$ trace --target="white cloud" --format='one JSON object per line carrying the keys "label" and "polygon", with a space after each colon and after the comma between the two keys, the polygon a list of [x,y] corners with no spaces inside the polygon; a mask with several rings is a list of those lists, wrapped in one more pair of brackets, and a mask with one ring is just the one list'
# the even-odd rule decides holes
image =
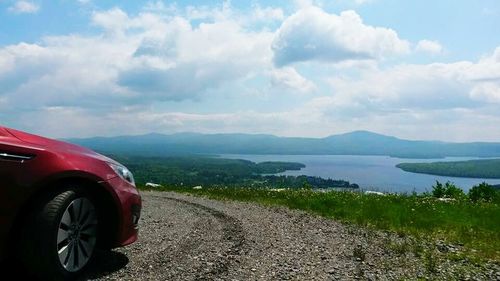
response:
{"label": "white cloud", "polygon": [[241,20],[241,17],[248,17],[248,14],[241,14],[234,10],[231,5],[231,1],[226,0],[222,2],[222,4],[214,7],[212,6],[201,5],[197,6],[187,6],[184,13],[186,18],[190,20],[208,20],[219,21],[228,20],[237,21]]}
{"label": "white cloud", "polygon": [[295,0],[293,1],[296,8],[301,9],[307,8],[312,6],[316,5],[315,1],[313,0]]}
{"label": "white cloud", "polygon": [[215,89],[223,84],[245,79],[257,74],[265,75],[272,67],[270,46],[272,39],[272,31],[253,32],[243,29],[238,22],[226,19],[219,21],[203,23],[195,27],[187,19],[180,17],[165,17],[149,12],[143,12],[136,16],[130,16],[121,9],[114,8],[108,11],[94,12],[91,23],[103,29],[103,33],[92,37],[75,35],[46,37],[37,44],[21,43],[0,48],[0,96],[7,100],[13,106],[32,108],[47,106],[111,107],[122,104],[149,104],[156,101],[164,101],[196,99],[211,89]]}
{"label": "white cloud", "polygon": [[[235,10],[226,2],[218,7],[192,7],[181,10],[175,6],[152,2],[138,14],[127,13],[118,8],[93,12],[90,23],[99,30],[93,36],[79,34],[44,37],[33,43],[21,43],[0,47],[0,119],[6,125],[59,137],[148,133],[154,131],[166,133],[188,131],[211,133],[222,132],[269,133],[292,136],[321,136],[359,129],[365,129],[412,138],[419,138],[419,132],[426,131],[430,139],[469,140],[475,136],[484,140],[500,138],[500,132],[493,124],[500,124],[500,47],[477,61],[464,61],[452,63],[410,64],[385,63],[384,59],[408,53],[411,45],[390,29],[365,25],[357,13],[349,10],[338,15],[326,13],[309,1],[298,11],[287,18],[279,8],[256,6],[245,12]],[[424,51],[437,51],[422,41],[414,46]],[[310,61],[319,63],[292,64],[300,61]],[[278,30],[272,30],[280,21],[284,22]]]}
{"label": "white cloud", "polygon": [[[494,52],[493,57],[492,55],[491,60],[495,62],[500,63],[500,47],[497,47]],[[486,59],[488,59],[487,57]]]}
{"label": "white cloud", "polygon": [[500,104],[500,83],[496,82],[497,83],[491,82],[486,82],[476,85],[471,91],[471,96],[472,98],[484,101],[491,103],[495,103]]}
{"label": "white cloud", "polygon": [[147,93],[160,97],[171,98],[177,100],[195,97],[208,89],[217,87],[225,82],[242,79],[254,72],[260,72],[270,68],[271,54],[268,47],[272,39],[272,33],[266,32],[255,33],[243,30],[237,22],[226,21],[203,24],[194,29],[186,20],[177,18],[171,21],[166,25],[163,33],[153,34],[144,38],[130,61],[131,65],[118,76],[118,83],[138,92]]}
{"label": "white cloud", "polygon": [[317,89],[313,82],[308,80],[302,76],[297,72],[295,68],[291,67],[284,67],[282,68],[273,70],[271,77],[271,82],[272,86],[279,88],[282,90],[303,93],[309,93]]}
{"label": "white cloud", "polygon": [[157,12],[166,13],[178,12],[177,9],[177,7],[175,3],[168,5],[167,5],[162,1],[150,1],[152,2],[148,2],[143,9],[146,11],[159,13]]}
{"label": "white cloud", "polygon": [[377,59],[409,53],[409,42],[400,39],[395,31],[387,28],[369,26],[364,24],[360,16],[354,11],[344,11],[339,15],[329,14],[317,7],[312,6],[300,10],[285,20],[277,33],[272,45],[275,63],[280,66],[296,62],[312,60],[324,62],[337,62],[348,60]]}
{"label": "white cloud", "polygon": [[127,14],[122,10],[118,8],[114,8],[104,12],[94,12],[92,19],[92,23],[103,28],[108,31],[116,33],[119,33],[126,29],[130,27],[131,22]]}
{"label": "white cloud", "polygon": [[443,49],[442,45],[438,42],[437,41],[425,40],[420,40],[417,44],[416,48],[414,49],[418,52],[421,52],[433,54],[438,54],[442,53]]}
{"label": "white cloud", "polygon": [[[141,134],[153,132],[170,133],[191,131],[205,133],[269,133],[285,136],[307,136],[324,137],[332,134],[346,132],[359,129],[374,131],[411,139],[439,139],[453,141],[499,141],[500,132],[497,128],[500,118],[495,107],[478,111],[473,109],[415,110],[406,110],[394,112],[379,112],[353,117],[342,115],[337,105],[319,97],[299,108],[286,111],[279,111],[267,113],[249,110],[236,112],[214,113],[157,112],[149,108],[119,109],[98,114],[87,109],[64,107],[51,107],[28,113],[17,117],[22,129],[54,137],[84,137],[100,135],[109,136],[128,134]],[[61,125],[61,120],[71,125],[70,129]]]}
{"label": "white cloud", "polygon": [[354,103],[361,104],[369,110],[383,110],[403,108],[433,108],[466,107],[475,105],[471,102],[469,95],[470,88],[469,81],[462,79],[463,71],[470,67],[472,63],[465,63],[447,64],[413,65],[399,65],[386,70],[379,69],[366,73],[360,77],[336,77],[331,80],[332,86],[341,97]]}
{"label": "white cloud", "polygon": [[324,100],[321,104],[330,104],[343,112],[344,116],[354,116],[379,112],[403,112],[408,110],[426,112],[460,109],[481,110],[487,107],[497,107],[500,102],[500,61],[497,57],[500,47],[493,54],[482,59],[475,63],[468,61],[464,61],[452,63],[435,63],[423,65],[402,64],[383,69],[378,68],[366,70],[358,75],[349,76],[343,75],[333,76],[330,81],[334,94]]}
{"label": "white cloud", "polygon": [[32,2],[26,1],[16,1],[13,5],[8,8],[8,11],[14,13],[20,14],[25,13],[33,14],[38,12],[40,8],[39,5],[36,4]]}
{"label": "white cloud", "polygon": [[[50,107],[27,113],[21,117],[19,121],[24,124],[23,129],[54,137],[83,137],[99,135],[108,136],[123,134],[124,130],[129,134],[142,134],[152,132],[161,132],[165,133],[184,132],[188,131],[209,133],[220,132],[234,132],[240,130],[242,126],[247,127],[246,131],[256,133],[262,129],[262,125],[267,124],[268,129],[282,122],[276,118],[278,114],[263,114],[252,112],[200,114],[177,112],[153,112],[147,108],[127,110],[118,109],[113,111],[96,114],[88,109],[64,107]],[[61,119],[71,125],[71,131],[61,125]]]}
{"label": "white cloud", "polygon": [[280,8],[267,7],[263,8],[258,5],[253,9],[253,19],[257,21],[280,21],[284,19],[285,18],[284,11]]}

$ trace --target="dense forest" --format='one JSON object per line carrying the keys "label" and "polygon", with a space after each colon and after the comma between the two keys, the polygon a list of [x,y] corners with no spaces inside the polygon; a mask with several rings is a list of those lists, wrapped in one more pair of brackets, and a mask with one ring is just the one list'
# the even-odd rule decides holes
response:
{"label": "dense forest", "polygon": [[484,160],[472,160],[466,161],[444,162],[422,163],[402,163],[397,165],[397,167],[407,172],[420,173],[445,176],[478,178],[483,178],[500,179],[500,159],[486,159]]}
{"label": "dense forest", "polygon": [[143,185],[148,182],[174,186],[239,186],[243,187],[304,188],[358,188],[357,184],[352,184],[347,181],[308,176],[296,176],[274,175],[288,170],[300,170],[305,164],[289,162],[267,162],[255,163],[251,161],[238,159],[228,159],[216,157],[204,156],[147,157],[141,157],[118,155],[109,155],[127,166],[133,173],[138,184]]}

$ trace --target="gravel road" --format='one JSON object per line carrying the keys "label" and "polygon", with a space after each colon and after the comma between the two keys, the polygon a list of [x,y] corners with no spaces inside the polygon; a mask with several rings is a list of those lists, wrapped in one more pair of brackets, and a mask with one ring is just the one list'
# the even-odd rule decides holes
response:
{"label": "gravel road", "polygon": [[[301,212],[278,207],[266,207],[255,204],[227,201],[218,201],[172,193],[154,192],[143,192],[143,212],[139,241],[130,246],[98,255],[98,261],[86,279],[107,280],[314,280],[394,280],[423,278],[442,279],[500,280],[500,267],[496,264],[474,266],[466,261],[440,261],[438,247],[412,244],[408,238],[347,225]],[[437,254],[417,254],[426,247]],[[460,251],[454,246],[440,245],[449,251]]]}
{"label": "gravel road", "polygon": [[466,259],[442,259],[447,255],[461,250],[459,246],[440,244],[422,244],[414,239],[344,224],[302,212],[280,207],[267,207],[256,204],[227,201],[219,201],[167,192],[142,192],[143,204],[139,241],[127,247],[98,253],[96,260],[83,280],[354,280],[412,280],[416,279],[455,280],[500,280],[500,267],[498,263],[475,265]]}

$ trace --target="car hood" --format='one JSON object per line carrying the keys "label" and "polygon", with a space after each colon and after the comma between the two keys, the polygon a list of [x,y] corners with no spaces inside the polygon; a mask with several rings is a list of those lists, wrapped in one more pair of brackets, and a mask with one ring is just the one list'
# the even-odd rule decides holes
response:
{"label": "car hood", "polygon": [[5,128],[8,132],[18,139],[24,142],[42,147],[48,150],[66,153],[82,155],[100,160],[117,164],[120,164],[114,160],[110,158],[95,152],[87,148],[83,147],[73,144],[40,136],[31,134],[13,129]]}

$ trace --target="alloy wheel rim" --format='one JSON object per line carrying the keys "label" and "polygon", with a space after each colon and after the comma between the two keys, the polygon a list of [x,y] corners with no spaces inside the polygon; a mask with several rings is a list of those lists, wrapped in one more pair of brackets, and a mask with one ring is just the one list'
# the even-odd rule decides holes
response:
{"label": "alloy wheel rim", "polygon": [[97,219],[94,206],[91,201],[85,198],[77,198],[70,203],[64,212],[59,225],[57,237],[57,251],[60,263],[68,272],[75,272],[80,270],[87,264],[91,257],[96,244],[97,228]]}

